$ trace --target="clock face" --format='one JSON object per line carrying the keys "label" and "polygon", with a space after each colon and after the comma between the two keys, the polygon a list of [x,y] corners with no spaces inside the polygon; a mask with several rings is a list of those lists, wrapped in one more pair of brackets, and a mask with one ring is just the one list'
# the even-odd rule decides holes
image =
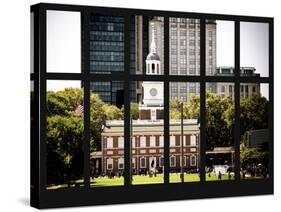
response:
{"label": "clock face", "polygon": [[157,94],[158,93],[156,88],[151,88],[150,91],[149,91],[151,96],[156,96]]}

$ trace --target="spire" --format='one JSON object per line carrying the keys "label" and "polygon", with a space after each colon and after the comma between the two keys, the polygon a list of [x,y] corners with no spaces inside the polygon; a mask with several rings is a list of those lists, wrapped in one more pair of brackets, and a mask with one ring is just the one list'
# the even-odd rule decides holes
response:
{"label": "spire", "polygon": [[153,23],[152,26],[152,35],[151,40],[152,38],[150,48],[150,53],[156,53],[156,47],[155,36],[156,38],[155,33],[155,28]]}

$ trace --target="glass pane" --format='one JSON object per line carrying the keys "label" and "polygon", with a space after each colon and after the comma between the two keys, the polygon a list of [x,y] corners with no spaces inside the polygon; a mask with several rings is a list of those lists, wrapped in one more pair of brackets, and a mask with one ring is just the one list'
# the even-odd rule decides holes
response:
{"label": "glass pane", "polygon": [[91,110],[90,129],[91,136],[90,139],[90,157],[91,171],[90,169],[91,177],[91,187],[112,186],[119,186],[124,185],[124,111],[124,83],[121,81],[95,81],[91,83],[90,112]]}
{"label": "glass pane", "polygon": [[90,72],[95,73],[112,74],[120,72],[124,72],[124,29],[125,21],[124,17],[112,16],[108,16],[100,14],[92,14],[90,18]]}
{"label": "glass pane", "polygon": [[46,125],[47,141],[47,189],[54,189],[75,187],[79,187],[83,186],[83,166],[84,162],[83,149],[83,135],[84,131],[83,116],[83,90],[81,87],[81,81],[48,80],[47,83],[47,121]]}
{"label": "glass pane", "polygon": [[132,149],[131,153],[132,173],[133,174],[132,181],[132,185],[141,184],[150,184],[163,183],[164,179],[163,173],[164,165],[164,134],[163,109],[164,111],[163,102],[163,88],[164,82],[140,81],[130,83],[131,91],[131,131],[131,143]]}
{"label": "glass pane", "polygon": [[164,72],[164,18],[156,16],[131,16],[130,37],[130,74],[149,75],[162,75]]}
{"label": "glass pane", "polygon": [[268,71],[269,65],[269,25],[266,23],[258,23],[244,22],[240,22],[240,56],[241,76],[267,77],[269,76],[269,69]]}
{"label": "glass pane", "polygon": [[240,155],[241,175],[241,179],[258,179],[269,178],[269,119],[269,84],[249,83],[242,83],[240,86],[240,132],[241,136],[240,147]]}
{"label": "glass pane", "polygon": [[178,18],[172,17],[169,18],[170,36],[169,41],[170,49],[169,53],[170,65],[170,75],[200,75],[200,19],[184,18]]}
{"label": "glass pane", "polygon": [[234,76],[234,22],[232,21],[207,20],[206,23],[206,75],[225,76]]}
{"label": "glass pane", "polygon": [[206,181],[223,180],[234,180],[234,162],[235,158],[234,143],[234,98],[234,83],[222,82],[217,83],[210,83],[210,88],[215,88],[215,92],[207,87],[206,102],[206,168],[205,166],[206,174]]}
{"label": "glass pane", "polygon": [[170,183],[187,182],[193,182],[200,181],[200,154],[199,150],[200,140],[199,117],[200,109],[200,83],[182,82],[170,82],[170,110],[170,122],[169,120],[170,126]]}
{"label": "glass pane", "polygon": [[47,72],[81,73],[81,23],[80,12],[58,11],[49,10],[47,13]]}

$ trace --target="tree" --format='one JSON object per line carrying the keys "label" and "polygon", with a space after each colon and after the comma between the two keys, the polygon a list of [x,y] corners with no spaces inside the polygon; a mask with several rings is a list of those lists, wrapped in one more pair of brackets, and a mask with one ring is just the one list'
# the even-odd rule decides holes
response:
{"label": "tree", "polygon": [[82,177],[83,173],[83,123],[80,117],[71,116],[67,117],[58,115],[54,115],[47,118],[47,167],[48,183],[50,183],[59,181],[60,182],[64,181],[69,182]]}
{"label": "tree", "polygon": [[211,93],[207,93],[206,106],[206,139],[207,149],[211,150],[215,147],[224,147],[233,146],[234,144],[233,136],[234,124],[233,122],[230,122],[230,120],[233,120],[234,116],[233,106],[234,104],[230,97],[223,97],[219,95]]}
{"label": "tree", "polygon": [[[47,148],[47,178],[48,184],[55,183],[57,184],[62,183],[70,183],[77,179],[81,178],[83,173],[83,148],[84,126],[84,120],[83,116],[76,116],[74,111],[81,102],[83,98],[83,89],[68,88],[61,91],[55,92],[51,91],[47,93],[47,142],[46,140]],[[97,94],[91,92],[90,101],[90,151],[101,151],[101,133],[107,119],[108,120],[123,119],[123,111],[115,106],[104,103]]]}

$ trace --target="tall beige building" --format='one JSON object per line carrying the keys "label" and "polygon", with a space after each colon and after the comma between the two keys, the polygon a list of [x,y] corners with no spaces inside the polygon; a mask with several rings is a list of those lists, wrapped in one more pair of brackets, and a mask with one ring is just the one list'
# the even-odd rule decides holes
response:
{"label": "tall beige building", "polygon": [[[170,69],[169,73],[172,75],[200,75],[200,19],[174,18],[170,18],[169,31],[170,29],[169,44],[169,63]],[[206,25],[206,75],[214,75],[216,68],[216,25],[215,21],[209,21]],[[149,44],[151,43],[152,31],[155,31],[156,37],[156,49],[161,61],[161,75],[164,71],[164,21],[163,17],[155,17],[149,21]],[[188,103],[190,94],[199,94],[200,92],[199,83],[187,83],[183,82],[179,83],[170,83],[170,99],[181,99]]]}

